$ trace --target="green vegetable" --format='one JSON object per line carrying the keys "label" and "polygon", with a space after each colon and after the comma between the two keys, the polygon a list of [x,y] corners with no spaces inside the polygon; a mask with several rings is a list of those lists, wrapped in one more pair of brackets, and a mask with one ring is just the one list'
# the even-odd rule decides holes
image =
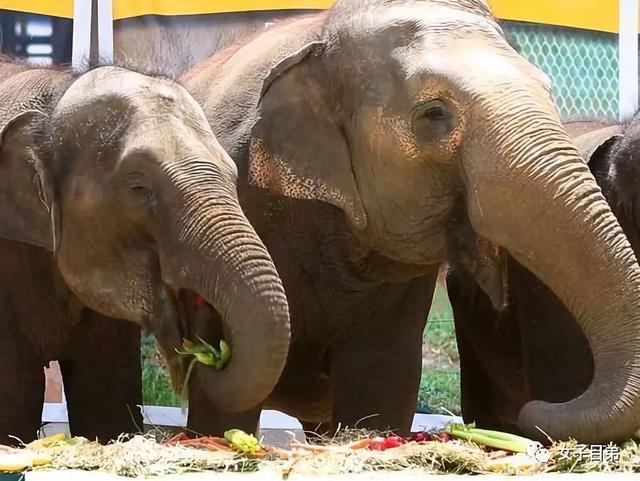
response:
{"label": "green vegetable", "polygon": [[218,370],[223,369],[229,362],[231,355],[229,345],[223,340],[221,339],[218,350],[199,337],[197,337],[199,343],[195,344],[187,340],[183,340],[183,351],[176,350],[177,354],[188,356],[194,356],[195,360],[203,364],[213,367]]}
{"label": "green vegetable", "polygon": [[257,439],[253,435],[245,433],[244,431],[237,429],[233,429],[225,432],[224,435],[225,439],[229,442],[231,448],[245,454],[254,454],[260,451],[261,447]]}
{"label": "green vegetable", "polygon": [[457,439],[461,439],[481,445],[513,452],[525,453],[535,447],[542,446],[538,442],[519,436],[502,432],[475,428],[475,424],[468,425],[451,423],[444,430]]}
{"label": "green vegetable", "polygon": [[219,350],[215,348],[199,337],[197,337],[199,343],[197,344],[185,339],[183,341],[183,351],[175,350],[179,355],[186,356],[194,356],[188,367],[182,391],[185,394],[192,371],[197,362],[214,368],[221,371],[228,363],[231,357],[230,347],[224,340],[220,340],[219,346]]}

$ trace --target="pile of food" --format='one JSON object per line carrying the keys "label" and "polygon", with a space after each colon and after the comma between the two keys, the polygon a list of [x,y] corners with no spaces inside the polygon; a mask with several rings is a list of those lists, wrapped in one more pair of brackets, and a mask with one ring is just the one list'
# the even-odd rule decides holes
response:
{"label": "pile of food", "polygon": [[554,444],[548,449],[530,440],[509,434],[477,429],[473,426],[451,424],[441,432],[422,432],[405,439],[390,433],[372,433],[361,431],[344,431],[330,439],[318,439],[317,443],[299,443],[292,440],[288,449],[265,446],[254,437],[239,430],[226,431],[224,438],[202,437],[192,439],[183,434],[171,437],[159,432],[127,437],[105,446],[82,438],[69,438],[63,435],[55,435],[26,445],[19,449],[0,447],[0,472],[19,472],[31,470],[98,470],[129,477],[149,477],[205,471],[232,472],[274,471],[286,478],[290,473],[324,475],[380,471],[417,470],[430,473],[468,474],[499,473],[517,474],[547,472],[582,472],[599,471],[640,472],[640,445],[630,441],[623,446],[604,446],[597,459],[585,455],[584,449],[575,442]]}

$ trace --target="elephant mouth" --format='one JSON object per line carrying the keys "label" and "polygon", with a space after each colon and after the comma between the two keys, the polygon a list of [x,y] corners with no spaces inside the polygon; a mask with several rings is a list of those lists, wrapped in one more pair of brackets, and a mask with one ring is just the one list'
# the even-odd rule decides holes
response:
{"label": "elephant mouth", "polygon": [[[215,346],[219,346],[219,341],[223,339],[228,342],[224,337],[222,323],[216,309],[200,294],[189,289],[183,288],[169,287],[175,303],[175,310],[177,314],[177,324],[179,333],[183,341],[187,340],[195,343],[198,337]],[[181,362],[173,363],[169,362],[169,367],[171,379],[175,389],[182,388],[185,380],[188,362]]]}

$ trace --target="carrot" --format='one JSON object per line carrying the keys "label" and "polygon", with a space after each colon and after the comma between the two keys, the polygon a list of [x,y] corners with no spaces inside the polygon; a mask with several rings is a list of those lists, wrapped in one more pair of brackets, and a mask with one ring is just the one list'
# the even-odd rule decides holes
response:
{"label": "carrot", "polygon": [[217,441],[211,438],[205,438],[203,441],[204,444],[213,448],[217,450],[226,451],[232,451],[232,449],[227,445]]}
{"label": "carrot", "polygon": [[207,438],[210,439],[216,442],[224,445],[228,445],[228,441],[225,438],[221,437],[216,437],[212,436]]}
{"label": "carrot", "polygon": [[232,451],[231,448],[223,444],[214,441],[210,438],[202,437],[203,438],[188,439],[179,443],[184,446],[199,448],[205,449],[213,451]]}
{"label": "carrot", "polygon": [[188,439],[188,438],[184,432],[179,432],[181,433],[176,434],[165,441],[163,444],[168,445],[174,445],[178,443]]}
{"label": "carrot", "polygon": [[[184,433],[180,433],[173,436],[162,444],[174,446],[177,445],[213,451],[231,452],[235,450],[229,446],[229,442],[225,438],[215,437],[200,437],[191,439]],[[265,457],[268,453],[262,450],[250,454],[254,457]]]}
{"label": "carrot", "polygon": [[362,439],[354,442],[349,445],[349,448],[353,450],[363,449],[367,448],[370,444],[370,438],[364,438]]}
{"label": "carrot", "polygon": [[180,446],[186,447],[199,448],[208,447],[201,440],[197,439],[189,439],[191,440],[186,440],[180,443]]}

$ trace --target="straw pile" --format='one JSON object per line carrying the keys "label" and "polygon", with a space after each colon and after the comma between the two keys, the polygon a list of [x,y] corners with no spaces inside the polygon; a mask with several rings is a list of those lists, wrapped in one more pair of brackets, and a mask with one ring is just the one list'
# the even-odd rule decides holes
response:
{"label": "straw pile", "polygon": [[215,450],[167,442],[165,437],[154,434],[124,438],[105,446],[81,438],[61,439],[47,445],[33,444],[14,452],[48,461],[31,464],[27,469],[40,470],[54,470],[77,469],[90,471],[97,470],[128,477],[149,477],[198,472],[251,472],[259,470],[276,471],[284,477],[292,473],[322,475],[358,473],[364,472],[412,470],[427,473],[472,474],[496,473],[515,474],[550,472],[640,472],[640,446],[634,442],[629,442],[619,448],[617,461],[607,460],[600,461],[580,455],[579,445],[573,442],[554,444],[548,451],[548,458],[541,461],[525,453],[514,454],[504,451],[492,450],[464,441],[443,442],[439,441],[409,442],[395,448],[378,451],[366,446],[371,436],[359,431],[341,434],[339,438],[326,439],[318,444],[293,444],[288,450],[263,446],[259,453],[245,454],[232,450]]}

